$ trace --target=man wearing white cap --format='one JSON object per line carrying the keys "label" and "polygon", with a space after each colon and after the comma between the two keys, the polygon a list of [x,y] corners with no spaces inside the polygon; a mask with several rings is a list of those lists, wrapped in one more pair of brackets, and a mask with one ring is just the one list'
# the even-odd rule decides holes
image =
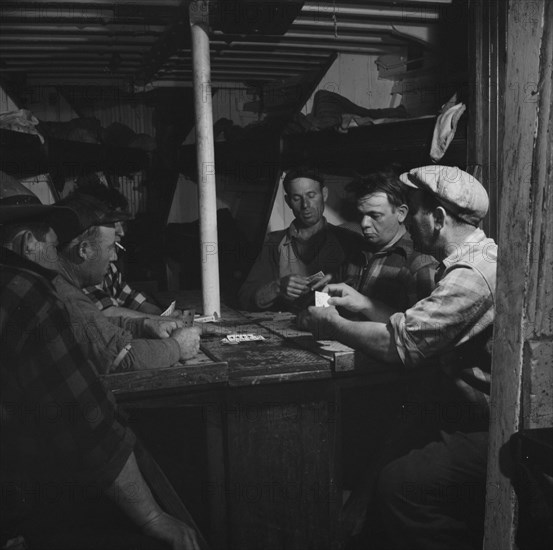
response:
{"label": "man wearing white cap", "polygon": [[[346,286],[332,290],[328,308],[310,308],[302,322],[318,337],[331,337],[385,362],[409,369],[434,367],[439,376],[432,384],[425,384],[425,392],[404,405],[404,415],[397,436],[389,441],[381,457],[378,470],[372,479],[371,524],[384,526],[387,549],[431,550],[447,548],[461,550],[481,547],[483,528],[491,358],[489,352],[494,316],[497,246],[477,226],[488,211],[488,196],[482,185],[471,175],[457,168],[442,166],[425,166],[401,175],[401,181],[409,187],[410,231],[416,248],[435,257],[440,263],[437,273],[437,286],[429,297],[418,302],[404,313],[393,313],[388,320],[379,305]],[[356,322],[342,317],[336,307],[348,310],[358,309],[361,300],[367,316],[376,321]]]}

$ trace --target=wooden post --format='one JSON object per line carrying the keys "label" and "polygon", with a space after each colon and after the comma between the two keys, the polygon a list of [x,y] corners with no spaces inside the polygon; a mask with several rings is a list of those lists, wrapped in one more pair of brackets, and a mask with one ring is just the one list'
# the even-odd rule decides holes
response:
{"label": "wooden post", "polygon": [[546,0],[508,0],[505,77],[499,116],[503,123],[499,177],[501,192],[499,219],[499,250],[492,376],[492,399],[484,550],[510,550],[515,548],[517,505],[511,482],[512,470],[508,443],[512,434],[521,428],[551,426],[553,418],[551,400],[552,394],[553,312],[553,151],[550,137],[553,133],[552,95],[553,65],[553,2]]}
{"label": "wooden post", "polygon": [[467,165],[467,170],[483,183],[491,200],[488,214],[483,221],[483,228],[487,235],[497,240],[498,209],[500,185],[498,181],[498,169],[500,162],[500,136],[499,105],[501,98],[499,92],[503,84],[503,69],[505,62],[505,29],[506,7],[503,1],[471,0],[469,10],[469,79]]}
{"label": "wooden post", "polygon": [[193,79],[196,128],[196,139],[198,174],[202,287],[203,307],[204,315],[220,314],[219,268],[218,257],[216,190],[214,148],[212,107],[209,39],[208,35],[209,13],[208,0],[196,0],[190,3],[189,12],[192,40]]}

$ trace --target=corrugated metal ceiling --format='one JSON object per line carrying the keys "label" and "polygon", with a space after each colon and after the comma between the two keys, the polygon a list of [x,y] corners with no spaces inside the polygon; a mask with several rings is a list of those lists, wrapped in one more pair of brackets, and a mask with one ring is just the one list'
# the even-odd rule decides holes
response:
{"label": "corrugated metal ceiling", "polygon": [[[3,0],[0,5],[0,75],[6,80],[41,85],[116,85],[130,88],[150,83],[157,85],[188,85],[192,78],[187,1],[175,0],[16,0]],[[319,68],[336,52],[376,55],[397,52],[403,47],[416,44],[432,48],[434,32],[440,20],[451,16],[452,0],[353,1],[279,2],[237,2],[229,0],[210,3],[212,82],[268,82],[298,76]]]}

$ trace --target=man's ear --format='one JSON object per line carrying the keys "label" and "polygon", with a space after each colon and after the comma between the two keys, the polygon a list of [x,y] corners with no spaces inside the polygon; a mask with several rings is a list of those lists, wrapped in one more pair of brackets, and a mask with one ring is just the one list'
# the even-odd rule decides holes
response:
{"label": "man's ear", "polygon": [[399,223],[403,223],[405,220],[409,211],[408,205],[404,204],[399,205],[401,206],[396,207],[396,211],[398,212],[398,219]]}
{"label": "man's ear", "polygon": [[76,251],[79,258],[86,261],[87,260],[91,257],[91,254],[92,250],[89,242],[85,240],[78,243],[77,248],[76,246]]}
{"label": "man's ear", "polygon": [[325,204],[328,198],[328,188],[325,186],[323,186],[321,192],[322,190],[323,199]]}
{"label": "man's ear", "polygon": [[439,206],[434,210],[433,215],[436,229],[441,229],[445,226],[446,213],[444,208],[440,206]]}

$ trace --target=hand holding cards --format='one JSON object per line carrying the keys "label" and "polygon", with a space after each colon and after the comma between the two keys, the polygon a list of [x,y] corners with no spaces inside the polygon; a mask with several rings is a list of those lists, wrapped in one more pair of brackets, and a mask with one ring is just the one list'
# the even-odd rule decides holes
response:
{"label": "hand holding cards", "polygon": [[306,293],[302,295],[293,302],[295,311],[300,311],[312,306],[327,307],[327,303],[329,296],[325,293],[319,292],[314,289],[325,287],[327,283],[332,279],[331,275],[325,275],[321,270],[319,272],[307,278],[310,290]]}

